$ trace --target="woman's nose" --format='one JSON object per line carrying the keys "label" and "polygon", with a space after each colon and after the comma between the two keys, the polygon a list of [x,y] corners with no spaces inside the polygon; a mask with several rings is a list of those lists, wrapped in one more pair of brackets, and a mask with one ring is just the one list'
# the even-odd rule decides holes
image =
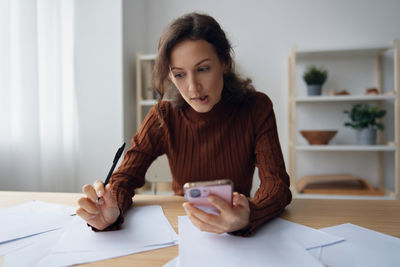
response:
{"label": "woman's nose", "polygon": [[195,75],[189,75],[189,82],[188,86],[189,91],[199,91],[200,87],[200,84],[198,80]]}

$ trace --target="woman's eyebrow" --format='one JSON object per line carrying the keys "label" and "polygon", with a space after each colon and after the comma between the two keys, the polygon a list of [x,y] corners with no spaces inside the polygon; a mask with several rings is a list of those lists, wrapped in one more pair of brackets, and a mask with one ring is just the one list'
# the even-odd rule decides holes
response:
{"label": "woman's eyebrow", "polygon": [[194,65],[197,66],[205,62],[206,61],[211,61],[211,59],[209,58],[205,58],[207,59],[204,59],[200,61],[196,64]]}
{"label": "woman's eyebrow", "polygon": [[[204,59],[195,64],[195,66],[197,66],[207,61],[213,61],[209,58],[205,58],[207,59]],[[172,66],[170,67],[170,71],[175,70],[183,70],[183,68]]]}

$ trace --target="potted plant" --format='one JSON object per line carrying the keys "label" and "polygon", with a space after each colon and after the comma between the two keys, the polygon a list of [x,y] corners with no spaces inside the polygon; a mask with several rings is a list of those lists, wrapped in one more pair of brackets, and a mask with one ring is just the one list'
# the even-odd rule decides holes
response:
{"label": "potted plant", "polygon": [[327,70],[322,67],[319,67],[319,68],[314,65],[309,65],[311,66],[308,66],[303,75],[303,78],[307,85],[307,89],[309,97],[310,96],[321,95],[321,92],[322,86],[325,82],[328,76],[328,74]]}
{"label": "potted plant", "polygon": [[377,106],[370,106],[367,104],[355,104],[350,111],[345,109],[344,113],[348,115],[351,121],[349,122],[345,122],[343,126],[351,127],[357,130],[357,143],[361,145],[376,145],[376,130],[384,130],[384,125],[380,122],[376,120],[385,117],[386,111],[381,109]]}

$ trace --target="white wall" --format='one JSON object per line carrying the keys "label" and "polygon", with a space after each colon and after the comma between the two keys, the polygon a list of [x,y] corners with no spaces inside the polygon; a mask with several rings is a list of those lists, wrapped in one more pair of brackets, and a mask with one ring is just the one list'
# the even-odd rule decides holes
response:
{"label": "white wall", "polygon": [[267,93],[272,99],[274,103],[282,145],[286,148],[287,140],[287,58],[293,45],[300,47],[308,47],[363,46],[380,43],[385,44],[395,38],[400,38],[400,1],[392,0],[382,1],[376,0],[328,1],[312,0],[292,1],[288,0],[278,1],[269,0],[265,1],[250,0],[240,1],[220,0],[217,5],[214,0],[195,1],[189,0],[185,1],[173,0],[166,1],[150,0],[147,19],[149,34],[148,44],[155,52],[158,38],[163,28],[174,18],[189,12],[198,11],[207,13],[215,17],[226,31],[233,45],[236,55],[237,66],[239,71],[252,79],[258,90]]}
{"label": "white wall", "polygon": [[287,58],[293,45],[302,48],[346,46],[366,46],[381,43],[385,44],[393,39],[400,38],[400,21],[399,17],[400,1],[394,0],[381,1],[377,0],[325,1],[313,0],[292,1],[288,0],[278,1],[269,0],[263,1],[253,0],[239,1],[221,0],[217,2],[212,0],[197,1],[191,0],[182,1],[178,0],[161,1],[157,0],[149,0],[146,15],[146,27],[140,37],[146,37],[148,47],[145,52],[155,52],[161,31],[171,20],[188,12],[196,11],[208,13],[216,18],[229,36],[236,53],[237,68],[243,75],[252,78],[257,90],[267,93],[274,103],[281,143],[285,157],[287,156],[288,123],[287,102]]}
{"label": "white wall", "polygon": [[186,1],[176,0],[76,0],[75,5],[75,23],[76,39],[75,46],[76,82],[80,137],[77,176],[75,191],[80,191],[80,187],[85,183],[90,183],[97,179],[104,179],[116,149],[123,140],[128,141],[135,132],[135,60],[137,52],[152,53],[156,51],[158,38],[162,30],[171,20],[188,12],[197,11],[208,13],[218,20],[227,33],[236,52],[237,69],[245,76],[252,78],[257,89],[267,93],[274,103],[283,151],[286,157],[288,132],[287,117],[287,60],[291,47],[295,44],[299,47],[365,46],[370,44],[385,43],[395,38],[400,39],[400,0],[354,0],[344,1],[308,0],[296,1],[284,0],[280,1],[266,0],[262,1],[252,0],[241,1],[221,0]]}
{"label": "white wall", "polygon": [[328,1],[314,0],[291,1],[287,0],[277,1],[268,0],[262,1],[251,0],[241,1],[219,0],[187,1],[171,0],[166,1],[154,0],[75,0],[76,32],[75,54],[77,96],[80,134],[76,192],[85,183],[90,183],[97,179],[104,179],[116,149],[123,140],[128,141],[135,130],[135,58],[137,52],[152,53],[156,51],[158,38],[162,30],[171,20],[188,12],[197,11],[208,13],[218,20],[227,33],[236,52],[237,69],[245,76],[252,78],[257,89],[267,93],[274,103],[283,151],[286,157],[288,132],[287,117],[287,57],[291,48],[295,44],[301,47],[365,46],[371,44],[384,43],[400,36],[400,21],[399,17],[400,1],[394,0],[379,1],[375,0]]}
{"label": "white wall", "polygon": [[123,89],[123,110],[124,116],[123,121],[124,127],[124,139],[127,144],[131,145],[131,139],[136,131],[136,53],[148,53],[147,38],[147,25],[146,21],[147,19],[148,5],[147,0],[136,0],[134,1],[123,1],[123,26],[122,24],[123,32]]}
{"label": "white wall", "polygon": [[83,184],[92,182],[97,179],[104,180],[112,163],[116,151],[123,141],[122,80],[122,0],[85,0],[75,2],[75,28],[76,38],[75,43],[76,87],[79,122],[79,155],[76,191],[80,191]]}

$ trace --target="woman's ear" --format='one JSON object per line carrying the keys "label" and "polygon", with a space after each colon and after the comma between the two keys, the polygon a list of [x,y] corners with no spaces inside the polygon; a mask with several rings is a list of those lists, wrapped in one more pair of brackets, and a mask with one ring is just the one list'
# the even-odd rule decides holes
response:
{"label": "woman's ear", "polygon": [[230,70],[231,66],[231,62],[230,61],[227,61],[223,62],[223,74],[227,74]]}
{"label": "woman's ear", "polygon": [[227,74],[229,72],[230,66],[229,68],[230,64],[226,63],[224,63],[223,66],[223,74]]}

